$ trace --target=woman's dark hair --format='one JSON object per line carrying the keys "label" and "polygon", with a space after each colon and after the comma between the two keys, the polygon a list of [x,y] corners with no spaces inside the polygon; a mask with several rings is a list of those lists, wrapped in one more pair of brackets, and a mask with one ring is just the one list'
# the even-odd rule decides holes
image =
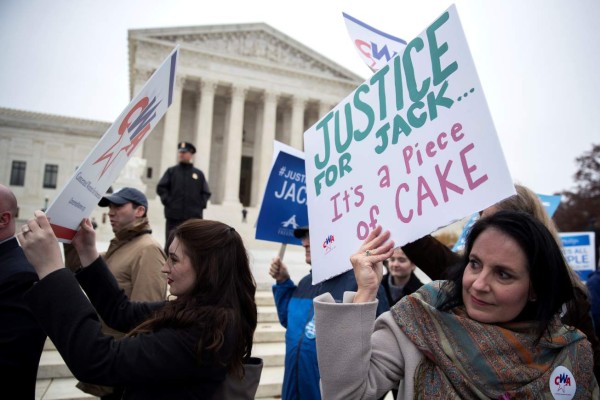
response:
{"label": "woman's dark hair", "polygon": [[[494,205],[497,210],[518,211],[525,212],[532,216],[542,223],[550,232],[553,236],[556,242],[561,246],[561,240],[554,222],[549,215],[539,196],[530,189],[525,186],[518,184],[514,184],[516,194],[508,197]],[[570,276],[571,282],[574,286],[587,297],[589,296],[587,288],[573,269],[570,266],[567,270]]]}
{"label": "woman's dark hair", "polygon": [[[250,357],[253,343],[253,337],[257,324],[257,310],[255,300],[256,285],[250,268],[248,256],[241,237],[235,229],[220,222],[200,219],[192,219],[183,223],[173,230],[168,240],[169,244],[177,237],[196,272],[196,282],[191,294],[174,299],[134,330],[131,334],[158,330],[163,327],[178,328],[197,328],[193,331],[200,336],[197,346],[198,359],[222,363],[231,372],[241,377],[243,373],[243,361]],[[227,348],[223,347],[227,338]]]}
{"label": "woman's dark hair", "polygon": [[481,233],[491,228],[499,230],[516,241],[527,257],[527,264],[531,285],[536,297],[536,301],[529,301],[517,319],[538,321],[538,341],[543,336],[555,314],[561,309],[562,305],[573,298],[573,289],[568,271],[568,266],[552,233],[539,221],[527,213],[514,211],[500,211],[488,217],[478,220],[471,229],[467,237],[463,258],[458,267],[451,271],[449,280],[444,284],[449,295],[442,303],[439,308],[445,310],[463,304],[462,293],[462,278],[469,261],[470,254],[474,243]]}

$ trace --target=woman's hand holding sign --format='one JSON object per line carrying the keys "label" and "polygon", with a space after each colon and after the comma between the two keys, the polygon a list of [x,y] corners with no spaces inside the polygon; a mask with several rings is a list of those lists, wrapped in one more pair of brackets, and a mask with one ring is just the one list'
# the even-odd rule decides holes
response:
{"label": "woman's hand holding sign", "polygon": [[95,231],[89,218],[84,218],[80,224],[80,228],[74,237],[72,243],[78,253],[82,266],[88,266],[100,256],[96,248]]}
{"label": "woman's hand holding sign", "polygon": [[378,290],[383,274],[383,261],[388,258],[393,254],[394,242],[390,240],[390,233],[388,230],[384,231],[381,226],[377,226],[368,236],[356,253],[351,256],[350,260],[353,266],[358,288],[354,299],[354,303],[369,302],[376,300]]}
{"label": "woman's hand holding sign", "polygon": [[[18,239],[28,260],[35,269],[40,280],[51,273],[64,267],[64,262],[57,239],[50,224],[49,220],[44,212],[40,211],[35,211],[34,218],[29,220],[22,228],[22,232],[18,234]],[[79,230],[73,239],[72,243],[77,251],[81,261],[84,266],[91,264],[99,255],[96,248],[95,241],[95,232],[89,219],[87,218],[81,222]]]}
{"label": "woman's hand holding sign", "polygon": [[35,269],[40,279],[53,272],[64,267],[64,265],[60,249],[57,239],[44,212],[40,211],[34,211],[34,218],[29,220],[22,228],[22,232],[18,234],[18,239],[28,260]]}

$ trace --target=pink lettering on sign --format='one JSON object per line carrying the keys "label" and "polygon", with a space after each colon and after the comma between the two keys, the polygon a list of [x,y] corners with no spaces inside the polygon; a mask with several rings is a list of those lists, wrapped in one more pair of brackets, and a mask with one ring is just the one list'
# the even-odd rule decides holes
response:
{"label": "pink lettering on sign", "polygon": [[379,207],[376,205],[372,205],[369,211],[369,222],[364,221],[360,221],[357,225],[357,236],[360,240],[364,240],[370,232],[369,228],[374,229],[377,227],[378,220],[376,218],[380,213]]}
{"label": "pink lettering on sign", "polygon": [[466,156],[467,153],[474,149],[474,145],[475,144],[471,143],[463,149],[460,153],[461,162],[463,169],[470,190],[472,190],[476,188],[488,179],[488,176],[485,174],[474,180],[471,174],[477,170],[477,166],[468,164]]}
{"label": "pink lettering on sign", "polygon": [[[423,165],[424,161],[424,157],[433,158],[441,151],[445,150],[448,144],[448,134],[445,132],[441,132],[435,139],[427,142],[423,152],[419,147],[419,143],[412,145],[405,146],[402,151],[403,158],[405,169],[407,175],[413,171],[414,167]],[[461,132],[463,126],[459,123],[455,123],[451,128],[450,135],[451,140],[455,143],[461,141],[464,137],[464,133]],[[416,165],[414,164],[416,160]]]}
{"label": "pink lettering on sign", "polygon": [[[363,186],[362,184],[355,187],[350,187],[350,190],[343,190],[343,196],[341,191],[332,196],[330,199],[333,206],[333,210],[334,216],[331,222],[334,222],[342,218],[345,214],[349,213],[352,207],[359,208],[363,204],[365,196],[362,191]],[[340,203],[340,207],[338,207],[338,199]]]}
{"label": "pink lettering on sign", "polygon": [[451,160],[447,161],[443,168],[438,164],[435,165],[436,176],[434,182],[429,182],[421,175],[417,177],[416,192],[415,188],[411,188],[408,183],[403,182],[397,186],[395,197],[396,216],[402,223],[409,223],[413,218],[415,213],[413,208],[403,206],[406,196],[415,196],[416,202],[416,215],[421,217],[426,207],[433,208],[437,207],[440,203],[440,197],[443,203],[448,203],[451,199],[449,192],[453,192],[461,196],[466,190],[462,187],[466,185],[471,192],[489,179],[487,174],[474,175],[477,170],[477,165],[472,163],[468,159],[468,155],[475,147],[472,142],[463,149],[459,153],[462,176],[465,182],[450,181],[449,176],[455,163]]}

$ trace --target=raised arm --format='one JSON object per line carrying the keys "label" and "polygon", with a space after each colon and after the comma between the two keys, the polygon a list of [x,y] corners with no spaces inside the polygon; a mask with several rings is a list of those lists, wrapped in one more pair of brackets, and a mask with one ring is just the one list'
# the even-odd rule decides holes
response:
{"label": "raised arm", "polygon": [[451,250],[437,239],[430,235],[427,235],[401,247],[407,257],[433,280],[445,279],[448,269],[457,263],[461,261],[461,256]]}
{"label": "raised arm", "polygon": [[34,218],[29,220],[22,228],[22,232],[17,235],[19,241],[28,260],[35,270],[40,280],[49,274],[57,270],[64,268],[64,264],[57,239],[44,212],[40,211],[34,211]]}
{"label": "raised arm", "polygon": [[382,227],[379,226],[371,232],[367,238],[359,248],[350,258],[355,274],[358,289],[354,301],[355,303],[366,302],[370,302],[375,300],[379,289],[383,274],[383,261],[388,258],[393,254],[394,242],[389,240],[390,236],[390,231],[383,231]]}

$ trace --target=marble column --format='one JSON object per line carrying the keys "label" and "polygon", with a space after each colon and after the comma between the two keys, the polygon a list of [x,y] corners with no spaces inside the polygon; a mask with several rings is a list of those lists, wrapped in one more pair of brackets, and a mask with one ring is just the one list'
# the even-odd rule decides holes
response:
{"label": "marble column", "polygon": [[303,150],[304,117],[304,115],[306,100],[297,96],[292,99],[292,114],[291,118],[290,141],[290,146],[291,146],[299,150]]}
{"label": "marble column", "polygon": [[332,108],[331,105],[328,104],[323,102],[320,102],[319,105],[319,113],[318,120],[322,119]]}
{"label": "marble column", "polygon": [[223,148],[223,159],[225,163],[224,173],[222,177],[224,185],[224,189],[223,204],[240,205],[239,194],[240,174],[242,150],[242,143],[244,112],[244,104],[247,91],[246,87],[233,86],[232,90],[231,105],[229,116],[229,120],[228,129],[225,133]]}
{"label": "marble column", "polygon": [[167,169],[177,163],[177,144],[179,140],[179,134],[181,111],[182,94],[185,77],[181,76],[176,76],[172,103],[164,117],[164,128],[162,144],[162,150],[159,174],[161,177]]}
{"label": "marble column", "polygon": [[278,94],[271,92],[265,92],[263,96],[263,111],[261,119],[263,125],[257,128],[257,138],[255,141],[253,155],[253,175],[251,205],[260,205],[269,174],[271,166],[273,154],[273,143],[275,139],[276,127],[276,117]]}
{"label": "marble column", "polygon": [[257,206],[259,199],[264,188],[260,187],[260,178],[261,168],[260,161],[262,156],[261,151],[263,140],[264,114],[265,109],[264,100],[264,93],[257,102],[256,109],[255,132],[252,150],[252,178],[250,198],[250,206],[253,207]]}
{"label": "marble column", "polygon": [[210,157],[212,138],[213,115],[215,91],[217,86],[215,82],[202,80],[198,85],[199,95],[199,99],[197,103],[196,116],[196,125],[195,144],[197,152],[194,158],[194,163],[196,167],[203,171],[206,177],[209,177]]}
{"label": "marble column", "polygon": [[285,144],[291,145],[291,104],[290,106],[291,98],[282,98],[280,102],[281,108],[283,111],[282,118],[282,122],[281,126],[279,130],[280,131],[279,140]]}

